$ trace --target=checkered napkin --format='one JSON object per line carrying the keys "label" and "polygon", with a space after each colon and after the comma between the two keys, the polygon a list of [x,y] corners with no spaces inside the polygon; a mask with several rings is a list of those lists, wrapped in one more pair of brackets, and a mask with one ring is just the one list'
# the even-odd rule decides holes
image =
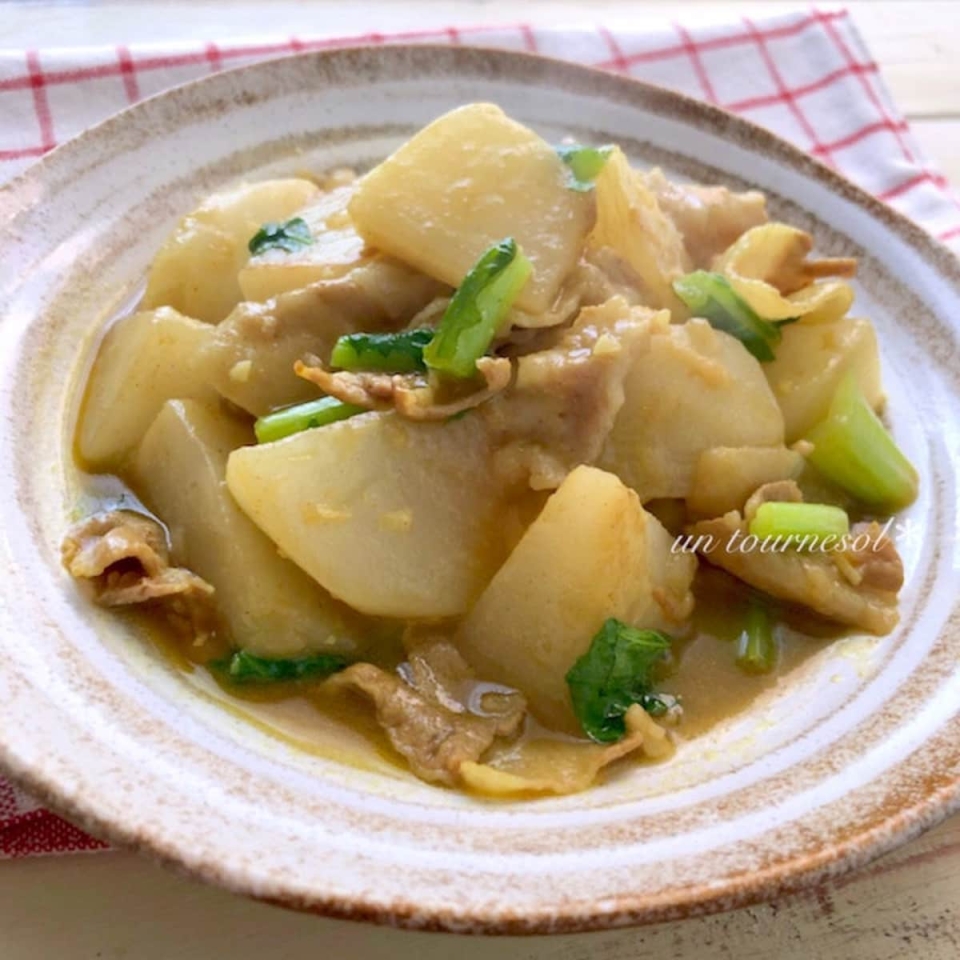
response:
{"label": "checkered napkin", "polygon": [[[763,20],[729,19],[693,26],[665,23],[632,30],[600,24],[550,28],[521,24],[494,27],[454,28],[346,37],[290,37],[252,42],[190,42],[174,47],[134,46],[0,51],[0,181],[10,178],[48,150],[118,110],[169,87],[228,68],[267,58],[358,43],[441,42],[517,49],[580,62],[664,85],[731,110],[775,131],[916,220],[942,240],[960,245],[960,205],[941,176],[930,167],[888,94],[877,67],[845,10],[812,10]],[[41,807],[0,778],[0,858],[94,850],[105,846]]]}

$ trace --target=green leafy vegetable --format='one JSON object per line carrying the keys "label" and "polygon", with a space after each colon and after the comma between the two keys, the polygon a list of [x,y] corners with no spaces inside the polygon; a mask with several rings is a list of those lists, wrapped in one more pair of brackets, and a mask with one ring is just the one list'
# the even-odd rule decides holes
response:
{"label": "green leafy vegetable", "polygon": [[311,245],[314,241],[308,224],[303,219],[298,217],[284,223],[272,222],[264,223],[248,243],[249,252],[253,255],[257,255],[271,249],[279,249],[292,253]]}
{"label": "green leafy vegetable", "polygon": [[476,373],[476,361],[485,354],[507,313],[521,291],[531,272],[530,264],[513,238],[506,238],[486,251],[467,275],[450,301],[435,335],[423,351],[423,358],[431,370],[457,378],[469,378]]}
{"label": "green leafy vegetable", "polygon": [[714,327],[730,334],[740,340],[751,354],[763,363],[775,359],[773,348],[783,337],[778,325],[760,318],[747,302],[742,299],[723,275],[700,270],[684,276],[673,282],[673,290],[694,316],[704,318]]}
{"label": "green leafy vegetable", "polygon": [[760,505],[749,525],[749,533],[761,539],[781,538],[785,543],[791,537],[793,543],[803,546],[813,546],[827,538],[833,538],[836,543],[849,532],[850,526],[848,514],[839,507],[824,504],[785,502],[767,502]]}
{"label": "green leafy vegetable", "polygon": [[759,600],[754,600],[748,609],[745,625],[738,642],[737,664],[744,672],[752,674],[763,674],[771,672],[776,666],[779,656],[779,647],[767,609]]}
{"label": "green leafy vegetable", "polygon": [[324,426],[353,416],[365,412],[365,408],[343,402],[333,397],[325,397],[279,410],[257,420],[253,426],[258,443],[269,443],[308,429]]}
{"label": "green leafy vegetable", "polygon": [[919,482],[917,471],[903,453],[867,401],[852,374],[848,374],[841,382],[833,398],[827,418],[812,429],[805,439],[814,446],[807,458],[824,476],[847,491],[864,504],[878,510],[895,511],[908,505],[916,498]]}
{"label": "green leafy vegetable", "polygon": [[681,697],[662,693],[650,693],[640,698],[639,703],[644,710],[653,717],[657,718],[665,716],[672,711],[682,710]]}
{"label": "green leafy vegetable", "polygon": [[635,629],[612,617],[607,620],[593,639],[589,650],[577,660],[566,676],[575,713],[585,733],[596,742],[612,742],[621,739],[626,733],[625,715],[630,706],[637,703],[653,715],[663,715],[669,708],[669,703],[659,695],[653,693],[651,673],[655,664],[664,659],[670,648],[671,639],[660,631]]}
{"label": "green leafy vegetable", "polygon": [[569,169],[568,187],[579,192],[587,192],[593,188],[596,179],[603,169],[613,149],[612,145],[593,147],[575,144],[561,145],[555,148],[557,154]]}
{"label": "green leafy vegetable", "polygon": [[334,346],[331,356],[331,365],[340,369],[354,371],[360,370],[393,373],[402,373],[426,370],[423,352],[436,332],[431,328],[422,328],[391,334],[377,334],[357,333],[340,337]]}
{"label": "green leafy vegetable", "polygon": [[236,651],[229,658],[211,662],[210,667],[232,682],[238,684],[263,684],[321,679],[345,668],[350,663],[346,658],[333,654],[317,654],[288,659],[276,659],[259,657],[245,651]]}

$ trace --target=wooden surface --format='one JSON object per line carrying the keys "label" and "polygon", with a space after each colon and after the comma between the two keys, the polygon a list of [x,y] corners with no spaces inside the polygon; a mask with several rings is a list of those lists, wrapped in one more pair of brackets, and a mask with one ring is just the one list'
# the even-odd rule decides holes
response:
{"label": "wooden surface", "polygon": [[[290,914],[194,884],[128,854],[97,854],[0,864],[0,959],[5,960],[207,960],[293,960],[327,958],[334,960],[494,960],[738,960],[957,960],[960,956],[960,818],[956,818],[862,871],[811,892],[729,914],[655,926],[641,930],[549,939],[467,940],[435,935],[409,934]],[[353,33],[424,26],[517,20],[521,0],[382,0],[378,3],[325,0],[179,0],[168,2],[49,3],[5,3],[0,14],[0,47],[26,47],[315,32]],[[897,100],[932,160],[960,186],[960,1],[849,0],[852,11]],[[660,17],[684,19],[786,11],[797,5],[789,2],[734,2],[727,0],[522,0],[523,19],[558,24],[585,18],[635,22]]]}
{"label": "wooden surface", "polygon": [[818,891],[730,913],[626,931],[552,938],[459,938],[446,935],[401,932],[293,914],[191,883],[127,854],[92,854],[0,866],[0,955],[5,960],[297,960],[637,960],[956,960],[960,955],[960,869],[960,820],[954,820],[861,872]]}

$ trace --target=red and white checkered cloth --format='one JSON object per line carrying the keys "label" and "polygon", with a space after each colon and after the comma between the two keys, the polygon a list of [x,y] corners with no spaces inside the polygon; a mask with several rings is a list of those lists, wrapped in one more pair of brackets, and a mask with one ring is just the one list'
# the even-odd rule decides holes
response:
{"label": "red and white checkered cloth", "polygon": [[[48,150],[115,111],[167,88],[229,67],[293,53],[361,43],[436,42],[473,44],[531,51],[628,74],[712,102],[774,130],[921,223],[939,238],[960,244],[960,205],[942,176],[930,167],[891,99],[877,68],[848,14],[842,10],[813,10],[763,20],[729,19],[686,26],[676,23],[634,30],[597,25],[546,28],[522,23],[495,27],[431,29],[387,35],[376,34],[348,37],[289,37],[257,42],[192,42],[173,47],[144,46],[0,51],[0,182],[12,176]],[[35,803],[0,778],[0,858],[102,849],[106,847]]]}

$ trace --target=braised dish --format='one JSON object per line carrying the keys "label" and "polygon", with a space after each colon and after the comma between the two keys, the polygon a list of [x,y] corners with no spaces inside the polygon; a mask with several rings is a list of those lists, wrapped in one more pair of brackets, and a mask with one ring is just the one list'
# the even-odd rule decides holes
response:
{"label": "braised dish", "polygon": [[223,691],[244,704],[295,698],[429,782],[495,797],[518,798],[585,790],[616,763],[668,761],[677,742],[734,713],[823,644],[850,630],[884,635],[895,627],[903,569],[894,541],[894,514],[917,496],[919,478],[880,419],[884,400],[876,335],[869,319],[853,315],[855,260],[813,256],[814,238],[789,224],[768,221],[763,194],[673,182],[656,169],[635,169],[616,145],[550,144],[491,104],[472,104],[442,116],[362,177],[347,169],[240,185],[210,197],[182,220],[156,255],[139,309],[110,326],[85,385],[74,449],[97,505],[65,534],[63,564],[96,603],[125,609],[189,671],[207,671]]}

